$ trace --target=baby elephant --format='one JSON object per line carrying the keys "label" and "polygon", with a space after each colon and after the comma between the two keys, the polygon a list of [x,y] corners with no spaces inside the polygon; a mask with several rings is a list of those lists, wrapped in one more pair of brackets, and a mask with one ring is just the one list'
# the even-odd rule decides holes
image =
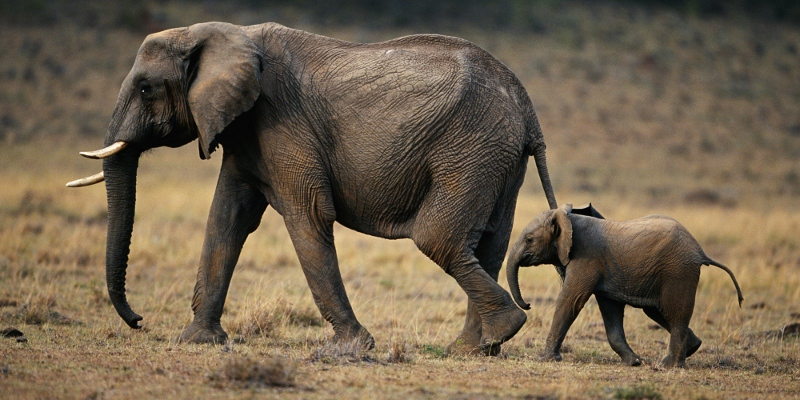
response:
{"label": "baby elephant", "polygon": [[528,225],[512,249],[508,262],[507,273],[510,290],[517,304],[524,309],[531,308],[521,297],[518,282],[519,266],[550,264],[555,266],[563,281],[563,287],[557,300],[555,313],[543,355],[546,360],[561,360],[560,348],[568,330],[589,297],[594,293],[603,318],[608,340],[613,350],[629,365],[641,365],[641,358],[628,346],[623,329],[624,308],[626,304],[643,309],[646,315],[670,332],[669,354],[660,362],[665,367],[685,367],[685,359],[697,351],[702,342],[688,326],[692,316],[701,265],[713,265],[727,271],[736,287],[740,308],[743,298],[738,283],[728,268],[706,256],[698,243],[680,223],[666,216],[654,215],[623,222],[606,220],[590,206],[573,212],[571,204],[566,204],[557,209],[541,213]]}

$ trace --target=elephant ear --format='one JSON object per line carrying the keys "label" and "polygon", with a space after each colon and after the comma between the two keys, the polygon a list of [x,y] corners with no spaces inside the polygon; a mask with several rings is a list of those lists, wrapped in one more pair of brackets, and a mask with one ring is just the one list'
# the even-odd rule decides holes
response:
{"label": "elephant ear", "polygon": [[571,213],[581,215],[588,216],[600,219],[605,219],[601,213],[595,209],[591,203],[578,207],[574,207]]}
{"label": "elephant ear", "polygon": [[217,146],[216,137],[238,116],[251,108],[260,94],[261,73],[264,67],[263,57],[255,44],[246,34],[242,28],[231,24],[215,22],[192,25],[187,29],[184,37],[188,45],[183,64],[186,76],[187,96],[190,111],[198,130],[200,153],[201,159],[208,159]]}
{"label": "elephant ear", "polygon": [[553,219],[555,239],[555,243],[559,260],[562,266],[567,266],[570,261],[569,255],[572,245],[572,235],[573,231],[571,222],[568,217],[568,215],[572,210],[572,204],[565,204],[554,211]]}

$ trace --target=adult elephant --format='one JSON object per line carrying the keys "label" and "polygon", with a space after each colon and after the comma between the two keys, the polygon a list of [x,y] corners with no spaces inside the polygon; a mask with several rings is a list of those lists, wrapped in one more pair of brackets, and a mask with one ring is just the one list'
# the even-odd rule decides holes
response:
{"label": "adult elephant", "polygon": [[369,348],[375,341],[355,317],[342,283],[333,238],[333,221],[360,232],[386,238],[411,238],[419,249],[455,279],[468,296],[468,312],[463,330],[449,350],[492,353],[519,330],[527,318],[496,280],[508,244],[517,195],[524,178],[528,156],[533,154],[549,206],[557,207],[546,166],[544,141],[532,104],[516,76],[485,51],[463,39],[434,35],[415,35],[375,44],[359,44],[332,39],[271,23],[245,27],[213,22],[159,32],[146,38],[121,89],[102,150],[81,154],[103,159],[103,173],[68,184],[76,187],[106,180],[109,219],[106,256],[108,292],[116,310],[129,326],[138,329],[142,317],[132,311],[125,296],[125,277],[134,217],[136,177],[139,156],[145,150],[160,146],[178,147],[198,139],[201,159],[207,159],[219,145],[224,149],[222,165],[208,220],[192,305],[194,320],[181,334],[180,340],[195,342],[223,342],[228,337],[219,323],[232,274],[246,237],[256,229],[268,204],[281,213],[315,301],[323,317],[332,324],[337,341],[361,340]]}

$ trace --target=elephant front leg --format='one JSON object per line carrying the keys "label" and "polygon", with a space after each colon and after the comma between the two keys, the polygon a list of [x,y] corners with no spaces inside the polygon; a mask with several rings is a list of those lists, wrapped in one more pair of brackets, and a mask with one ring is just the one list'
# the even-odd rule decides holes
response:
{"label": "elephant front leg", "polygon": [[224,343],[228,338],[220,322],[227,293],[232,275],[243,245],[248,235],[256,229],[268,204],[263,195],[249,184],[230,178],[223,165],[208,220],[203,248],[192,303],[194,318],[192,322],[180,335],[179,341],[202,343]]}
{"label": "elephant front leg", "polygon": [[596,279],[586,274],[581,276],[582,273],[577,265],[570,265],[567,271],[563,286],[556,303],[556,308],[550,330],[546,340],[545,348],[541,355],[544,360],[550,360],[561,361],[562,358],[560,353],[562,344],[569,329],[579,313],[592,293]]}
{"label": "elephant front leg", "polygon": [[371,350],[374,346],[374,340],[370,333],[359,323],[349,302],[339,269],[337,257],[333,241],[333,219],[319,221],[314,218],[308,218],[287,217],[285,221],[303,271],[317,307],[322,315],[333,327],[335,334],[333,339],[334,343],[350,344],[356,342],[361,346]]}
{"label": "elephant front leg", "polygon": [[639,366],[642,362],[641,358],[631,349],[626,340],[623,324],[625,304],[621,302],[596,294],[595,297],[602,315],[607,336],[609,343],[614,351],[618,354],[627,365],[634,366]]}

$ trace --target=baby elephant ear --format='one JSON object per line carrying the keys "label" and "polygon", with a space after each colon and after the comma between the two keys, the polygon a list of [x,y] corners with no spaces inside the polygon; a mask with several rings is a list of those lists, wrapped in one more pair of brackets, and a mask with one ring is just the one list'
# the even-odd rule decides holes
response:
{"label": "baby elephant ear", "polygon": [[568,265],[570,261],[569,255],[572,244],[572,235],[573,231],[571,222],[569,219],[567,214],[571,212],[572,208],[572,204],[565,204],[554,211],[554,223],[557,227],[559,232],[555,240],[556,247],[560,263],[564,266]]}
{"label": "baby elephant ear", "polygon": [[187,95],[190,111],[198,129],[201,158],[208,159],[216,146],[216,136],[220,133],[239,115],[252,108],[261,91],[260,86],[261,76],[264,66],[263,58],[257,47],[241,27],[230,24],[217,22],[195,24],[188,28],[185,37],[187,48],[184,58],[184,69],[187,85]]}

